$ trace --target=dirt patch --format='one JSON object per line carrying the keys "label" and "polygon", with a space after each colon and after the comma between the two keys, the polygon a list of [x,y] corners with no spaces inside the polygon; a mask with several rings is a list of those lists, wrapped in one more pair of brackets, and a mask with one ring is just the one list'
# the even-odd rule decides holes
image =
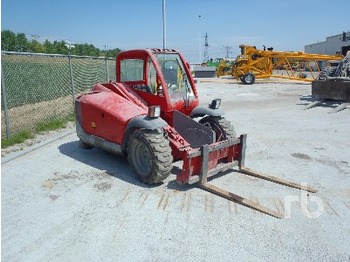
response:
{"label": "dirt patch", "polygon": [[346,161],[335,161],[328,159],[316,159],[316,161],[324,165],[335,168],[336,169],[341,173],[343,174],[347,174],[348,170],[347,172],[348,166],[348,162]]}
{"label": "dirt patch", "polygon": [[306,154],[300,153],[292,153],[294,154],[290,154],[294,157],[300,159],[308,160],[311,161],[312,159],[311,157]]}
{"label": "dirt patch", "polygon": [[50,194],[49,197],[51,200],[56,201],[54,200],[58,199],[59,196]]}
{"label": "dirt patch", "polygon": [[108,190],[113,186],[109,183],[103,182],[99,183],[98,183],[94,185],[95,186],[93,187],[98,189],[98,191],[103,191],[103,192]]}
{"label": "dirt patch", "polygon": [[56,184],[54,181],[44,181],[41,186],[41,187],[45,188],[50,189],[54,188]]}
{"label": "dirt patch", "polygon": [[64,174],[63,174],[59,172],[55,172],[54,177],[47,180],[47,182],[53,182],[78,180],[99,180],[110,179],[110,175],[108,175],[105,171],[101,172],[81,173],[75,170],[72,170],[71,172]]}

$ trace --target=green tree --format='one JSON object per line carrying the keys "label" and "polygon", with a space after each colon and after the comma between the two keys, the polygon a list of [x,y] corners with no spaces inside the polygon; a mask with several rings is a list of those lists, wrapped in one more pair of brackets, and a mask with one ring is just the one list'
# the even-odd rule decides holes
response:
{"label": "green tree", "polygon": [[48,40],[46,39],[43,45],[44,48],[44,52],[50,54],[52,54],[53,53],[52,48],[53,50],[53,46],[52,43]]}
{"label": "green tree", "polygon": [[51,42],[47,40],[43,43],[41,43],[35,39],[29,41],[24,33],[15,33],[9,30],[3,30],[1,33],[1,49],[4,51],[31,52],[36,53],[61,54],[68,54],[84,56],[98,56],[115,57],[121,50],[118,48],[107,50],[103,50],[103,51],[91,44],[75,44],[73,49],[69,49],[64,41],[57,41]]}
{"label": "green tree", "polygon": [[57,42],[59,41],[54,41],[53,43],[56,55],[57,54],[68,54],[68,48],[65,46],[65,42],[63,41]]}
{"label": "green tree", "polygon": [[43,45],[39,42],[36,40],[32,40],[29,44],[29,50],[28,50],[29,52],[38,53],[45,53],[45,49]]}
{"label": "green tree", "polygon": [[16,40],[15,51],[21,52],[25,52],[29,50],[28,49],[29,44],[25,34],[23,33],[18,33],[16,36]]}
{"label": "green tree", "polygon": [[120,53],[122,50],[118,48],[114,48],[116,49],[107,50],[107,52],[106,56],[109,57],[116,57],[118,53]]}
{"label": "green tree", "polygon": [[15,51],[16,41],[16,34],[13,32],[9,30],[3,30],[1,34],[1,50],[6,51]]}

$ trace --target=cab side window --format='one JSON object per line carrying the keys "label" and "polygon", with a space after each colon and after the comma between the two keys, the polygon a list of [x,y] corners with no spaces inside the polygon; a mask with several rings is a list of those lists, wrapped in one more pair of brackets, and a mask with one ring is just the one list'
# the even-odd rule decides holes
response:
{"label": "cab side window", "polygon": [[123,82],[142,81],[144,78],[144,60],[140,59],[126,59],[121,61],[121,81]]}
{"label": "cab side window", "polygon": [[156,94],[157,92],[157,75],[156,70],[151,60],[152,59],[148,59],[147,64],[148,71],[147,80],[148,86],[153,94]]}

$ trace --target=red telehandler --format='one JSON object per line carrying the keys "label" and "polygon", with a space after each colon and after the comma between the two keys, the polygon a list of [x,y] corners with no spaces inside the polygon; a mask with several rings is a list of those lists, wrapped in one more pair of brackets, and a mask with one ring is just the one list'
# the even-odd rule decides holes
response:
{"label": "red telehandler", "polygon": [[274,177],[261,174],[245,167],[244,162],[246,142],[246,135],[236,136],[236,132],[230,122],[223,117],[224,113],[220,108],[221,99],[214,99],[207,108],[199,106],[198,92],[188,64],[180,52],[172,49],[143,49],[120,52],[116,57],[116,81],[102,84],[96,84],[91,92],[78,96],[75,103],[76,122],[77,134],[80,139],[80,145],[85,148],[97,147],[127,157],[130,167],[141,181],[150,184],[160,183],[170,175],[173,161],[183,160],[182,170],[177,174],[176,181],[182,184],[186,183],[190,184],[197,183],[206,190],[218,195],[275,217],[281,218],[283,216],[275,211],[215,186],[208,183],[206,178],[238,165],[240,172],[262,178],[274,182],[312,192],[317,190]]}

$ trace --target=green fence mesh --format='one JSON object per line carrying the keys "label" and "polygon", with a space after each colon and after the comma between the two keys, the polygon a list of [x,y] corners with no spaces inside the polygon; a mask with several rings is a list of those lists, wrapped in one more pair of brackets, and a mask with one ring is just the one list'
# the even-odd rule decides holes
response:
{"label": "green fence mesh", "polygon": [[31,131],[35,130],[37,125],[50,121],[64,119],[73,114],[74,101],[74,97],[81,93],[88,91],[98,82],[104,83],[110,81],[115,81],[115,58],[85,57],[26,53],[6,52],[2,52],[1,60],[2,64],[2,76],[1,107],[2,111],[1,126],[1,134],[2,138],[11,136],[26,130]]}

